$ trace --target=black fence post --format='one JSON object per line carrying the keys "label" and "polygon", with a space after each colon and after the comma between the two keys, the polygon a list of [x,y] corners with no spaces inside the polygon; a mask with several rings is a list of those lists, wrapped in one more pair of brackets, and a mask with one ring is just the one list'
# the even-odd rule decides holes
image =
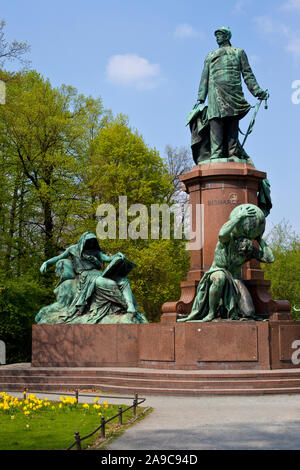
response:
{"label": "black fence post", "polygon": [[122,425],[123,424],[122,419],[122,406],[119,406],[119,424]]}
{"label": "black fence post", "polygon": [[135,396],[133,402],[133,413],[135,417],[136,415],[136,411],[138,400],[138,394],[136,391]]}
{"label": "black fence post", "polygon": [[76,431],[75,433],[75,437],[77,450],[81,450],[81,441],[79,431]]}
{"label": "black fence post", "polygon": [[78,389],[75,389],[75,396],[77,404],[78,404],[79,398],[79,393]]}
{"label": "black fence post", "polygon": [[104,438],[105,438],[105,420],[104,416],[101,416],[101,437]]}

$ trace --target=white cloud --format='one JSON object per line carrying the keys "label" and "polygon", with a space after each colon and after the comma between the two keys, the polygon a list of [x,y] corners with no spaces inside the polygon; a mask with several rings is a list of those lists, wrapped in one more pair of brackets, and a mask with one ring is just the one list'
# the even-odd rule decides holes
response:
{"label": "white cloud", "polygon": [[133,85],[139,88],[153,88],[158,85],[160,74],[160,68],[158,64],[152,64],[146,59],[135,54],[125,54],[123,55],[115,55],[110,58],[106,69],[107,77],[111,82],[122,85]]}
{"label": "white cloud", "polygon": [[300,57],[300,38],[292,38],[288,43],[286,47],[286,50],[291,53],[296,57]]}
{"label": "white cloud", "polygon": [[288,10],[296,10],[300,12],[300,0],[289,0],[281,6],[283,7],[281,8]]}
{"label": "white cloud", "polygon": [[175,37],[182,39],[194,37],[198,36],[199,34],[191,25],[186,23],[182,23],[177,26],[174,33]]}
{"label": "white cloud", "polygon": [[233,8],[233,13],[239,14],[244,13],[245,13],[246,9],[246,8],[251,2],[251,0],[236,0],[235,4]]}
{"label": "white cloud", "polygon": [[[265,16],[254,18],[254,20],[258,28],[263,34],[268,35],[279,35],[285,38],[285,44],[284,49],[289,53],[293,55],[296,59],[300,59],[300,39],[299,34],[292,30],[285,24],[281,22],[273,20],[272,18]],[[300,0],[292,0],[296,2],[300,3]]]}
{"label": "white cloud", "polygon": [[285,36],[289,36],[290,34],[290,28],[283,23],[280,22],[272,19],[271,17],[267,16],[262,16],[254,18],[254,21],[258,29],[264,34],[281,34]]}

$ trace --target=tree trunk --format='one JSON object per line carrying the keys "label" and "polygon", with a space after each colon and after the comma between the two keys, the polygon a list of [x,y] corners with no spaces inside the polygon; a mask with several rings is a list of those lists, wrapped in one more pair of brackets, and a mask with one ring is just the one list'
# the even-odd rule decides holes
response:
{"label": "tree trunk", "polygon": [[23,215],[24,207],[24,194],[25,192],[24,181],[22,181],[21,186],[19,198],[19,204],[18,211],[19,215],[18,232],[18,239],[17,248],[18,252],[17,259],[17,275],[20,276],[21,274],[21,265],[22,259],[24,255],[23,244],[23,232],[24,224],[22,216]]}
{"label": "tree trunk", "polygon": [[5,266],[6,274],[9,274],[11,270],[11,255],[12,251],[13,241],[15,230],[16,209],[17,205],[18,193],[19,182],[17,177],[15,180],[12,200],[11,205],[11,207],[9,217],[9,227],[8,234],[7,249],[5,257]]}
{"label": "tree trunk", "polygon": [[44,249],[45,259],[47,260],[55,256],[54,250],[53,237],[53,232],[54,228],[51,203],[50,201],[44,201],[43,204],[44,221],[45,235],[45,242]]}

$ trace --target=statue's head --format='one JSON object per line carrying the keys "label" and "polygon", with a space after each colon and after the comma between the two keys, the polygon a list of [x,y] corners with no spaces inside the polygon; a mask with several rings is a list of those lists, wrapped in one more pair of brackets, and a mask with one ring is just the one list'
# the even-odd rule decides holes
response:
{"label": "statue's head", "polygon": [[229,27],[222,27],[218,29],[214,32],[217,42],[219,46],[223,45],[225,43],[229,43],[229,45],[231,45],[230,40],[232,36],[232,35],[231,31]]}
{"label": "statue's head", "polygon": [[90,232],[85,232],[80,238],[77,245],[78,245],[80,253],[81,254],[85,251],[89,251],[94,250],[101,251],[101,247],[100,246],[97,238],[96,235]]}
{"label": "statue's head", "polygon": [[252,204],[241,204],[234,209],[231,213],[229,219],[231,220],[239,216],[244,213],[246,208],[250,208],[254,210],[254,215],[243,217],[233,230],[233,234],[235,238],[245,237],[249,239],[254,240],[262,236],[264,232],[266,223],[264,214],[261,209],[257,206]]}

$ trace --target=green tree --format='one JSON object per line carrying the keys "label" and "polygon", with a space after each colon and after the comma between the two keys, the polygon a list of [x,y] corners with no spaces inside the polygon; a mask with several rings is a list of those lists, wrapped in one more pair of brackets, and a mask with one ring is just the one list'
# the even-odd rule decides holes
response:
{"label": "green tree", "polygon": [[271,280],[271,291],[274,299],[282,299],[290,301],[292,308],[292,312],[295,318],[300,318],[300,312],[296,312],[293,308],[300,309],[300,236],[295,232],[287,221],[283,220],[278,224],[274,226],[268,235],[267,240],[273,251],[275,259],[275,262],[271,264],[263,264],[262,266],[265,274],[265,278]]}
{"label": "green tree", "polygon": [[128,118],[123,115],[104,120],[98,134],[91,142],[87,162],[84,185],[95,195],[95,204],[103,202],[117,204],[120,195],[127,195],[129,204],[136,203],[149,204],[165,200],[171,187],[170,176],[164,163],[156,150],[148,148],[140,134],[129,126]]}
{"label": "green tree", "polygon": [[[81,166],[81,155],[85,150],[85,134],[90,115],[97,109],[100,114],[102,110],[101,101],[83,97],[72,87],[63,86],[58,89],[52,88],[50,82],[33,71],[18,74],[7,83],[7,104],[0,109],[0,120],[3,139],[2,150],[5,168],[3,175],[9,184],[10,192],[8,231],[11,244],[7,251],[6,262],[8,266],[12,266],[12,248],[18,245],[16,230],[16,223],[22,223],[17,235],[25,240],[24,226],[28,227],[32,235],[34,231],[34,244],[40,256],[42,246],[45,258],[51,258],[60,246],[61,233],[68,228],[69,215],[77,211],[76,207],[81,201],[80,187],[76,178]],[[26,214],[26,207],[30,209]],[[30,235],[26,240],[30,242]]]}
{"label": "green tree", "polygon": [[33,280],[31,276],[22,276],[17,279],[6,279],[4,283],[0,281],[0,339],[6,343],[7,353],[7,363],[22,362],[30,362],[31,358],[31,334],[32,326],[36,312],[46,303],[50,301],[49,290],[41,284],[39,277]]}

